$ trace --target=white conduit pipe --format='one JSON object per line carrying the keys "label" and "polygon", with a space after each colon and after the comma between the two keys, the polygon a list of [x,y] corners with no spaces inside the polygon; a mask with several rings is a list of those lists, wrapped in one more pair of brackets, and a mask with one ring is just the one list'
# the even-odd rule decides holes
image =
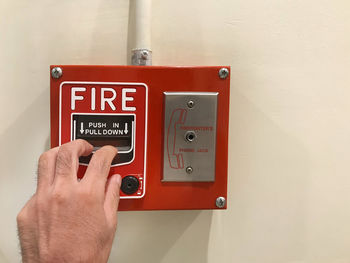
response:
{"label": "white conduit pipe", "polygon": [[134,11],[135,17],[135,47],[132,51],[132,60],[131,58],[132,65],[152,65],[151,37],[151,8],[152,0],[130,0],[130,5],[131,4],[134,4],[135,12]]}

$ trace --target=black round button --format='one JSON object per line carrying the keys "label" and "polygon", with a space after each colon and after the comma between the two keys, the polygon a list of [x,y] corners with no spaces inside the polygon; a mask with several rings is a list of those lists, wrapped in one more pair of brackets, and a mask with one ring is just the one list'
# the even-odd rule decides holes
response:
{"label": "black round button", "polygon": [[121,189],[125,194],[129,195],[133,194],[138,190],[139,186],[139,180],[134,176],[127,176],[122,179]]}

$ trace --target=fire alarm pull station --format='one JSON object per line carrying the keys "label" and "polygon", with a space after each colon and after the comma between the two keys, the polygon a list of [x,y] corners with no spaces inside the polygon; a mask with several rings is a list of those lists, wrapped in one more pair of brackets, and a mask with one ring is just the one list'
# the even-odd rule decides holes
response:
{"label": "fire alarm pull station", "polygon": [[62,66],[51,66],[51,146],[54,147],[78,139],[88,140],[94,147],[93,154],[81,158],[77,177],[82,178],[94,152],[104,145],[112,145],[119,150],[111,165],[110,175],[117,173],[122,176],[121,197],[119,210],[201,209],[226,209],[227,189],[229,97],[230,90],[229,67],[183,67],[133,66]]}

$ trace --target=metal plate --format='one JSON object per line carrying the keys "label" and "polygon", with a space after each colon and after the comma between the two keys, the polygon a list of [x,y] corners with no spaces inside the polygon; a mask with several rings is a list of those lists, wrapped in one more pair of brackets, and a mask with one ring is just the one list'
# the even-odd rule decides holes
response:
{"label": "metal plate", "polygon": [[217,102],[218,92],[164,92],[165,109],[164,114],[164,133],[163,182],[211,182],[215,181],[215,166],[217,115]]}
{"label": "metal plate", "polygon": [[[71,112],[61,124],[66,139],[60,141],[60,91],[63,84],[62,93],[74,85],[67,84],[74,82],[84,83],[88,82],[99,83],[131,83],[135,88],[144,90],[143,96],[148,94],[148,100],[141,100],[146,103],[142,108],[137,107],[136,120],[140,121],[147,112],[147,122],[136,124],[135,129],[135,161],[129,164],[111,167],[109,175],[117,173],[124,177],[128,175],[138,176],[140,183],[140,188],[145,193],[142,198],[126,199],[121,199],[117,210],[122,211],[149,210],[205,209],[226,209],[227,205],[228,157],[229,113],[230,91],[230,74],[225,78],[220,77],[219,72],[224,68],[231,69],[227,66],[179,67],[149,66],[145,67],[135,66],[61,65],[52,65],[50,71],[59,66],[63,73],[59,78],[50,77],[51,87],[50,103],[51,111],[51,146],[55,147],[71,139]],[[215,182],[163,182],[163,163],[164,155],[163,151],[164,105],[164,92],[179,92],[179,91],[196,93],[200,92],[217,93],[217,104]],[[84,176],[87,166],[79,165],[78,177]],[[219,197],[225,198],[224,206],[217,206],[216,201]],[[91,114],[89,103],[83,104],[78,104],[85,107],[84,113]],[[135,169],[141,169],[145,164],[145,172],[134,172]],[[145,142],[146,154],[143,159],[144,149],[141,141]],[[142,125],[146,125],[147,134],[141,129]],[[144,83],[147,91],[136,83]],[[120,102],[116,100],[115,107],[121,106]],[[86,88],[92,88],[99,84],[92,84]],[[114,112],[110,114],[123,114],[123,112]],[[71,101],[67,99],[68,107]],[[98,113],[107,113],[105,110]],[[109,88],[115,86],[108,84]],[[101,103],[96,103],[97,108]],[[118,100],[122,96],[116,96]]]}

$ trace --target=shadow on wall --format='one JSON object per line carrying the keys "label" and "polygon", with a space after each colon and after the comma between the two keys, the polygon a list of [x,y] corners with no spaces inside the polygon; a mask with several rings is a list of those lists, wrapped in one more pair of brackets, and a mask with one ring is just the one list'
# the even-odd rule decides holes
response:
{"label": "shadow on wall", "polygon": [[[254,93],[263,92],[257,83],[249,83],[257,80],[240,71],[239,74],[248,82],[235,85],[231,93],[230,146],[229,167],[230,171],[229,184],[229,200],[230,216],[223,218],[222,224],[227,227],[223,237],[218,236],[217,231],[213,231],[217,236],[212,238],[213,244],[217,244],[221,238],[225,240],[224,249],[230,253],[221,252],[227,256],[222,262],[293,262],[298,258],[303,258],[306,252],[305,247],[308,223],[309,210],[310,164],[309,151],[297,135],[295,128],[303,124],[295,122],[309,113],[297,108],[277,108],[272,110],[271,103],[276,103],[269,97],[281,91],[275,87],[274,93],[258,96]],[[218,229],[220,223],[214,216],[212,227]],[[214,262],[215,255],[210,255],[209,261]],[[287,100],[290,98],[280,95],[281,99]],[[253,87],[258,87],[253,94]]]}
{"label": "shadow on wall", "polygon": [[136,29],[135,18],[135,7],[136,3],[135,0],[130,0],[129,3],[129,12],[128,21],[127,40],[127,45],[126,60],[128,65],[131,65],[131,59],[132,49],[135,48],[135,33]]}
{"label": "shadow on wall", "polygon": [[[209,233],[211,226],[212,211],[198,211],[156,211],[134,212],[123,212],[119,213],[119,220],[117,232],[109,262],[115,262],[132,263],[137,262],[148,263],[163,262],[166,257],[166,263],[171,259],[175,259],[180,262],[187,262],[190,258],[192,263],[199,262],[203,263],[207,261],[207,253],[208,249]],[[181,251],[181,255],[170,256],[177,251]]]}
{"label": "shadow on wall", "polygon": [[0,262],[10,262],[6,260],[4,255],[2,251],[0,249]]}
{"label": "shadow on wall", "polygon": [[[86,49],[81,52],[81,57],[78,57],[77,61],[79,64],[104,65],[124,65],[129,58],[125,59],[128,32],[127,31],[127,24],[129,9],[129,1],[120,1],[102,0],[94,2],[95,6],[94,19],[90,17],[86,17],[82,19],[82,23],[88,23],[91,28],[89,31],[89,35],[85,35],[86,39],[86,43],[84,45]],[[78,39],[77,46],[81,45],[81,40]]]}
{"label": "shadow on wall", "polygon": [[[27,108],[23,109],[21,114],[0,134],[0,166],[4,171],[0,174],[1,186],[8,185],[12,182],[16,184],[10,186],[19,187],[18,181],[21,180],[25,184],[26,181],[35,179],[37,166],[37,161],[41,153],[48,150],[50,147],[49,129],[50,131],[49,114],[49,88],[48,88],[38,96]],[[26,174],[22,173],[27,170]]]}
{"label": "shadow on wall", "polygon": [[[18,241],[17,240],[16,216],[25,203],[35,191],[36,183],[36,179],[37,160],[41,153],[49,148],[49,88],[47,88],[27,107],[19,110],[20,114],[0,135],[0,165],[1,169],[0,178],[0,211],[7,211],[1,214],[0,234],[7,238],[0,239],[0,262],[7,262],[4,258],[12,259],[8,262],[14,262],[19,261]],[[18,258],[18,260],[13,259]]]}

